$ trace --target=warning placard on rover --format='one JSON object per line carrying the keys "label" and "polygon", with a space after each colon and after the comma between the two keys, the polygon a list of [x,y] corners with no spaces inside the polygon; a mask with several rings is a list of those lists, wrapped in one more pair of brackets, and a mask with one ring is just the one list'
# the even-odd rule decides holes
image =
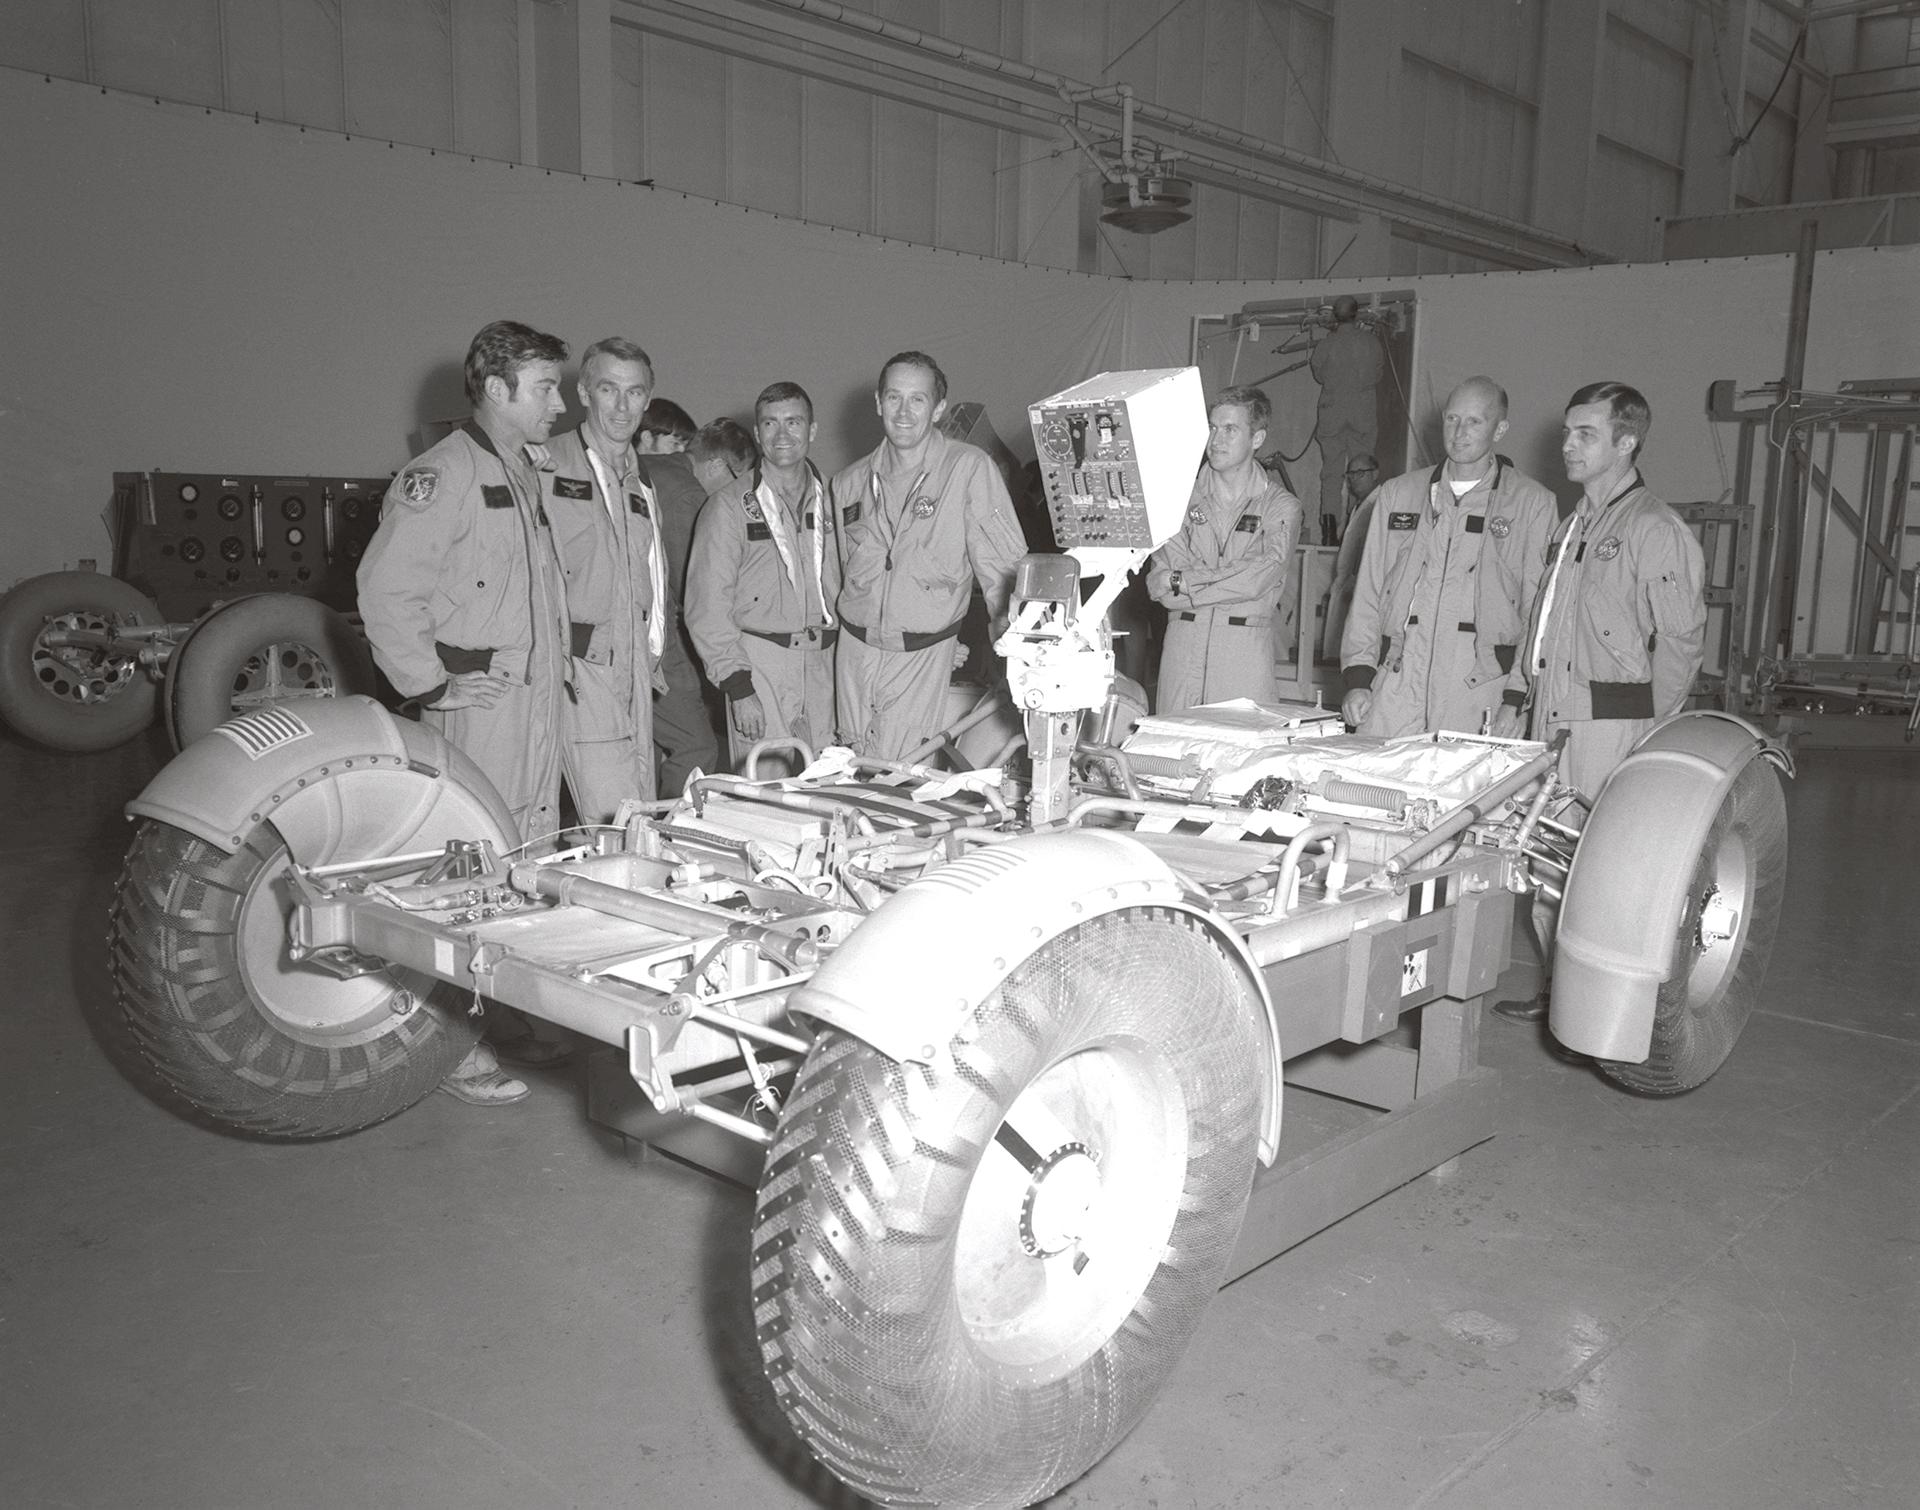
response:
{"label": "warning placard on rover", "polygon": [[1403,997],[1425,990],[1428,982],[1428,958],[1430,950],[1424,948],[1403,956],[1402,984],[1401,993]]}

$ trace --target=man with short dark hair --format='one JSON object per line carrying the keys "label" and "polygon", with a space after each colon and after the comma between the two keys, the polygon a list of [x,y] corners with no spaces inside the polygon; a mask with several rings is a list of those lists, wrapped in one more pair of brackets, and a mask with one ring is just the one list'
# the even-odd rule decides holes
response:
{"label": "man with short dark hair", "polygon": [[1636,464],[1651,423],[1650,405],[1638,391],[1620,382],[1585,385],[1572,396],[1564,415],[1562,452],[1569,479],[1582,486],[1581,499],[1556,536],[1521,663],[1511,679],[1501,729],[1519,732],[1523,710],[1530,710],[1533,738],[1549,741],[1563,727],[1571,737],[1561,764],[1562,776],[1591,804],[1611,771],[1655,721],[1682,709],[1703,661],[1706,618],[1703,557],[1699,542],[1685,522],[1647,487]]}
{"label": "man with short dark hair", "polygon": [[587,414],[581,427],[556,437],[547,448],[546,505],[568,583],[571,664],[567,698],[562,705],[567,779],[579,817],[585,824],[609,824],[624,799],[652,800],[655,788],[652,693],[665,682],[659,671],[669,616],[664,550],[656,524],[659,509],[649,475],[633,444],[655,383],[651,359],[640,346],[621,337],[597,341],[583,355],[576,389]]}
{"label": "man with short dark hair", "polygon": [[810,396],[796,383],[777,382],[764,389],[754,402],[759,463],[712,493],[699,515],[688,574],[687,621],[698,655],[728,703],[731,750],[736,766],[755,742],[766,737],[791,737],[817,751],[834,737],[834,649],[839,634],[833,609],[840,587],[839,558],[823,483],[807,456],[817,430]]}
{"label": "man with short dark hair", "polygon": [[474,417],[402,469],[387,492],[382,519],[357,569],[359,605],[374,657],[396,690],[479,764],[505,800],[524,838],[557,829],[561,755],[558,731],[568,648],[566,596],[537,474],[526,448],[543,443],[564,406],[559,393],[565,342],[515,322],[491,323],[475,336],[466,359],[466,386]]}
{"label": "man with short dark hair", "polygon": [[1440,730],[1481,734],[1501,703],[1545,564],[1545,547],[1559,519],[1554,496],[1495,450],[1508,429],[1506,392],[1490,378],[1478,375],[1457,385],[1446,399],[1441,421],[1446,456],[1438,466],[1395,477],[1383,486],[1373,512],[1342,633],[1343,714],[1362,734],[1392,736]]}
{"label": "man with short dark hair", "polygon": [[[1654,722],[1682,709],[1703,661],[1706,618],[1703,552],[1689,526],[1645,485],[1636,463],[1651,423],[1651,407],[1638,391],[1620,382],[1585,385],[1570,398],[1563,422],[1562,454],[1569,479],[1582,485],[1581,499],[1552,542],[1549,567],[1494,732],[1518,736],[1530,717],[1532,737],[1549,742],[1563,729],[1569,736],[1558,774],[1590,808],[1613,770]],[[1538,895],[1530,914],[1544,964],[1550,971],[1558,907]],[[1497,1002],[1493,1011],[1512,1020],[1534,1022],[1547,1016],[1549,985],[1533,999]],[[1578,807],[1561,820],[1579,826]]]}
{"label": "man with short dark hair", "polygon": [[680,405],[656,395],[647,406],[636,442],[652,485],[657,508],[654,522],[664,544],[671,610],[659,669],[667,685],[653,700],[653,730],[659,793],[678,797],[693,771],[718,768],[719,744],[708,704],[713,692],[696,664],[684,618],[686,579],[696,519],[706,496],[684,447],[698,429]]}
{"label": "man with short dark hair", "polygon": [[1154,711],[1173,714],[1191,706],[1238,698],[1270,703],[1278,699],[1271,627],[1288,560],[1301,527],[1302,503],[1254,459],[1271,423],[1271,402],[1258,387],[1231,387],[1220,392],[1209,407],[1206,460],[1196,479],[1182,529],[1150,557],[1147,590],[1168,612]]}
{"label": "man with short dark hair", "polygon": [[946,436],[936,428],[946,409],[947,379],[931,355],[905,350],[883,363],[874,398],[885,436],[878,448],[835,475],[831,487],[843,580],[837,610],[842,629],[836,671],[837,710],[842,737],[861,753],[898,760],[941,729],[958,640],[974,584],[980,586],[995,633],[1003,625],[1015,567],[1027,547],[999,470],[985,451]]}
{"label": "man with short dark hair", "polygon": [[671,400],[655,396],[645,407],[636,441],[636,448],[642,456],[676,454],[685,452],[698,427],[686,410]]}
{"label": "man with short dark hair", "polygon": [[[568,662],[569,622],[565,587],[530,447],[539,447],[564,407],[559,393],[566,343],[515,321],[483,327],[470,345],[465,364],[466,391],[474,407],[472,419],[404,467],[388,491],[381,521],[358,567],[359,606],[374,657],[396,690],[480,766],[506,803],[522,838],[534,840],[558,828],[562,757],[560,725]],[[444,1090],[475,1105],[507,1105],[527,1096],[526,1083],[501,1074],[493,1050],[481,1042],[443,1083]]]}

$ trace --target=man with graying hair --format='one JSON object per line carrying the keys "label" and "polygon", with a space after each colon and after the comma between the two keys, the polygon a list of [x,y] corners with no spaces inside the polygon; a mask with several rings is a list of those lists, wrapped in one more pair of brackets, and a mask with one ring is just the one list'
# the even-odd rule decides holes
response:
{"label": "man with graying hair", "polygon": [[556,437],[547,448],[546,506],[567,578],[571,658],[567,697],[561,708],[566,745],[566,777],[581,820],[607,824],[625,798],[652,799],[655,789],[652,695],[665,685],[659,670],[670,613],[657,498],[634,441],[655,384],[651,360],[641,347],[623,338],[607,338],[592,344],[583,355],[577,389],[587,417],[578,429]]}
{"label": "man with graying hair", "polygon": [[1443,729],[1484,733],[1500,707],[1545,566],[1546,548],[1559,519],[1554,495],[1494,450],[1508,429],[1506,392],[1490,378],[1476,375],[1450,392],[1441,417],[1446,457],[1437,467],[1410,472],[1381,485],[1371,519],[1341,639],[1344,717],[1363,734],[1391,736]]}

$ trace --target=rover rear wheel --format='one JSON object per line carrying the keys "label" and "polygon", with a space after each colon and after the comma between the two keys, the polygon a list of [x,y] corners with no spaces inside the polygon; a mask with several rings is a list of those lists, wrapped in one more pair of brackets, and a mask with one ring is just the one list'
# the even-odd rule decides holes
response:
{"label": "rover rear wheel", "polygon": [[122,873],[111,917],[112,968],[119,1007],[144,1060],[168,1098],[229,1129],[273,1139],[316,1139],[355,1131],[394,1116],[426,1095],[468,1052],[479,1032],[464,992],[395,968],[345,980],[287,957],[291,856],[274,827],[260,822],[233,855],[171,825],[148,819],[136,835]]}
{"label": "rover rear wheel", "polygon": [[1765,976],[1784,895],[1788,842],[1787,820],[1779,776],[1768,761],[1756,759],[1745,765],[1726,793],[1702,844],[1674,935],[1672,966],[1658,993],[1649,1056],[1644,1063],[1598,1060],[1600,1072],[1624,1087],[1648,1095],[1674,1095],[1702,1085],[1726,1061],[1748,1019]]}

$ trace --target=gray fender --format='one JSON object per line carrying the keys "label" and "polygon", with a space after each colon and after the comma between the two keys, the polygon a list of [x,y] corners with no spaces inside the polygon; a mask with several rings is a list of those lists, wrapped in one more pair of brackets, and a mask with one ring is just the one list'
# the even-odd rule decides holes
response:
{"label": "gray fender", "polygon": [[1282,1055],[1277,1015],[1258,966],[1237,934],[1156,855],[1126,835],[1089,829],[1026,836],[975,850],[903,888],[854,933],[790,999],[789,1008],[861,1040],[892,1059],[927,1064],[941,1054],[973,1008],[1013,970],[1053,938],[1099,915],[1148,904],[1184,912],[1200,919],[1236,962],[1267,1023],[1259,1152],[1270,1164],[1279,1146]]}
{"label": "gray fender", "polygon": [[1784,750],[1743,719],[1717,712],[1687,712],[1673,716],[1650,730],[1610,775],[1580,836],[1564,892],[1554,951],[1549,1021],[1554,1036],[1567,1047],[1596,1057],[1638,1063],[1649,1053],[1659,987],[1672,972],[1680,913],[1708,830],[1737,775],[1756,757],[1765,757],[1790,776],[1793,768]]}
{"label": "gray fender", "polygon": [[187,746],[125,809],[130,818],[152,818],[192,834],[231,854],[259,824],[268,822],[278,831],[296,861],[304,864],[425,851],[452,839],[487,840],[504,850],[518,841],[510,811],[478,767],[435,729],[393,716],[367,696],[269,706],[229,721]]}

